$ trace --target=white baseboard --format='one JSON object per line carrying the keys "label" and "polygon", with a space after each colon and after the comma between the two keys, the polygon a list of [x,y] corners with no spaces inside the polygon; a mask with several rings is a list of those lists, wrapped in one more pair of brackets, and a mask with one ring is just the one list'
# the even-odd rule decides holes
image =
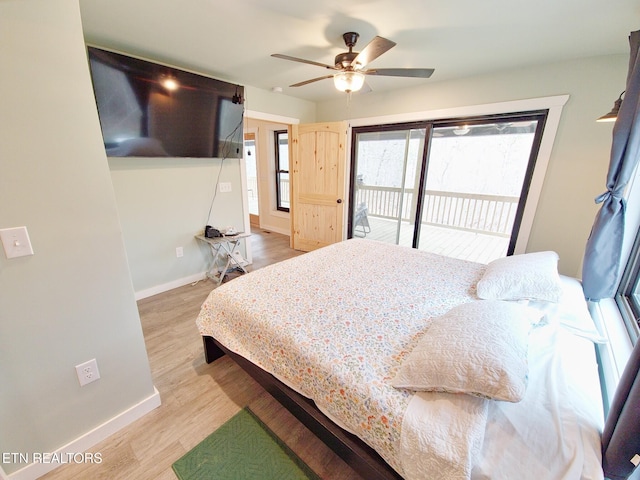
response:
{"label": "white baseboard", "polygon": [[[122,429],[153,410],[161,404],[160,394],[154,386],[154,393],[150,396],[118,415],[55,451],[51,452],[52,456],[65,459],[74,457],[74,455],[89,451],[93,446]],[[8,480],[34,480],[59,467],[61,463],[37,463],[31,463],[19,470],[8,475]]]}
{"label": "white baseboard", "polygon": [[277,233],[284,235],[289,236],[291,235],[291,231],[289,229],[285,229],[271,225],[261,224],[259,228],[263,230],[271,231]]}
{"label": "white baseboard", "polygon": [[135,292],[135,297],[136,301],[186,285],[206,279],[206,272],[202,272],[186,277],[181,278],[170,282]]}
{"label": "white baseboard", "polygon": [[[136,301],[155,295],[177,288],[200,281],[208,279],[206,272],[202,272],[186,277],[181,278],[170,282],[152,287],[147,289],[141,290],[135,292],[135,299]],[[248,253],[247,259],[249,266],[253,263],[249,254]],[[274,229],[268,229],[274,231]]]}

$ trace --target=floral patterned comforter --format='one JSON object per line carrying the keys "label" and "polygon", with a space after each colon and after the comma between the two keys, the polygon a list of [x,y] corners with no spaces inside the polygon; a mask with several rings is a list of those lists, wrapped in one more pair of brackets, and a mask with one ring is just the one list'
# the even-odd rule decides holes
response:
{"label": "floral patterned comforter", "polygon": [[412,397],[412,392],[395,389],[389,384],[404,358],[418,342],[432,317],[443,314],[456,305],[476,299],[475,286],[485,269],[484,265],[444,257],[416,250],[363,239],[351,239],[244,275],[212,291],[202,307],[196,323],[201,334],[214,337],[227,347],[283,380],[290,386],[315,401],[318,406],[375,449],[394,468],[403,475],[400,452],[402,419]]}

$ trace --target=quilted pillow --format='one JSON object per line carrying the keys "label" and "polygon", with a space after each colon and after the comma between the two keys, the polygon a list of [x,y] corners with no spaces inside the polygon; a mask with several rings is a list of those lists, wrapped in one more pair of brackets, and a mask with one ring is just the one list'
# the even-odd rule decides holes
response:
{"label": "quilted pillow", "polygon": [[434,319],[417,345],[403,362],[391,384],[395,387],[417,391],[432,391],[462,393],[498,400],[517,402],[522,399],[526,391],[528,372],[528,337],[531,326],[541,315],[531,309],[518,303],[482,300],[463,304],[453,308],[447,313]]}
{"label": "quilted pillow", "polygon": [[500,300],[510,300],[533,299],[558,302],[563,294],[562,286],[557,267],[559,257],[557,253],[552,251],[545,251],[511,256],[497,259],[489,263],[483,276],[477,284],[477,294],[481,299]]}

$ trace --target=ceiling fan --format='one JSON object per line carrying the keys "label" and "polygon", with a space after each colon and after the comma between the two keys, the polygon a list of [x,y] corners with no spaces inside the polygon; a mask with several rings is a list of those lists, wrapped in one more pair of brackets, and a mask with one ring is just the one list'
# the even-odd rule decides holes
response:
{"label": "ceiling fan", "polygon": [[377,36],[364,47],[361,52],[354,52],[353,49],[360,35],[355,32],[348,32],[343,34],[344,41],[349,50],[339,54],[335,57],[335,66],[281,54],[272,54],[273,57],[322,67],[337,72],[331,74],[315,78],[290,85],[290,87],[297,87],[333,77],[335,87],[339,90],[347,93],[359,91],[365,86],[367,91],[372,90],[365,83],[365,75],[392,76],[400,77],[429,78],[435,70],[431,68],[396,68],[364,69],[368,64],[395,46],[396,43],[383,37]]}

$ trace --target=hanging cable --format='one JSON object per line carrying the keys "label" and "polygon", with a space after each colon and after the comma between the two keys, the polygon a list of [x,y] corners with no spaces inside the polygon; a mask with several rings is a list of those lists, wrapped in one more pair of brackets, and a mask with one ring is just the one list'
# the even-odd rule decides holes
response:
{"label": "hanging cable", "polygon": [[[219,168],[215,180],[212,198],[207,216],[203,225],[209,225],[212,209],[216,199],[219,188],[218,188],[223,167],[225,161],[229,156],[231,149],[235,144],[242,145],[243,141],[242,137],[244,118],[244,108],[240,120],[233,130],[225,137],[221,150],[222,155]],[[235,137],[239,135],[239,140]]]}

